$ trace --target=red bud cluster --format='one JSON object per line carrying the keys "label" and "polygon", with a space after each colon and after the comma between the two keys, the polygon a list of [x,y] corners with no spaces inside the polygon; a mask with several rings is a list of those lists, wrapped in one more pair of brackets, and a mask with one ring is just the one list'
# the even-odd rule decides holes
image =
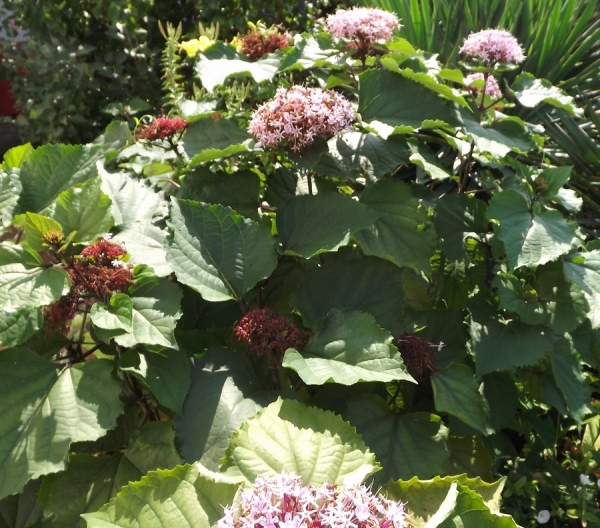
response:
{"label": "red bud cluster", "polygon": [[242,53],[251,60],[257,60],[266,54],[274,52],[279,49],[288,46],[290,40],[290,36],[287,32],[281,33],[275,28],[271,28],[267,30],[261,30],[261,26],[255,26],[240,38],[242,47]]}
{"label": "red bud cluster", "polygon": [[420,381],[428,374],[435,373],[434,353],[434,349],[439,347],[421,339],[413,335],[402,333],[397,340],[397,345],[403,360],[408,371],[416,380]]}
{"label": "red bud cluster", "polygon": [[187,126],[187,123],[182,119],[174,119],[163,117],[159,118],[156,118],[150,125],[144,126],[137,132],[136,137],[138,139],[143,139],[151,141],[170,138],[183,132]]}

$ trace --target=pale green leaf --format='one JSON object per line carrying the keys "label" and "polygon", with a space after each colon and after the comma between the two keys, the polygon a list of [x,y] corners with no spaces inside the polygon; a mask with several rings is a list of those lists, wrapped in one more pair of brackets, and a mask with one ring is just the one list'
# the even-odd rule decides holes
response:
{"label": "pale green leaf", "polygon": [[49,245],[43,236],[49,233],[57,233],[62,234],[63,230],[61,224],[51,218],[30,212],[25,213],[26,218],[25,227],[25,231],[27,246],[36,251],[43,251],[48,249]]}
{"label": "pale green leaf", "polygon": [[543,103],[565,110],[571,114],[582,115],[583,111],[577,107],[574,99],[564,91],[545,79],[538,79],[528,72],[520,73],[510,87],[519,103],[526,107],[533,108]]}
{"label": "pale green leaf", "polygon": [[133,306],[132,300],[128,295],[120,293],[115,293],[111,298],[108,305],[101,302],[97,302],[92,305],[89,314],[90,319],[94,325],[100,328],[108,330],[122,330],[126,332],[132,332]]}
{"label": "pale green leaf", "polygon": [[237,214],[231,209],[217,204],[211,205],[183,200],[174,200],[171,221],[174,234],[167,248],[167,260],[175,272],[179,281],[199,292],[205,300],[214,302],[240,298],[259,281],[268,277],[276,267],[277,259],[273,249],[274,241],[268,229]]}
{"label": "pale green leaf", "polygon": [[119,400],[120,386],[111,376],[112,362],[102,360],[88,361],[69,367],[63,368],[25,349],[11,348],[0,352],[0,498],[20,491],[28,480],[64,469],[70,443],[76,441],[95,440],[115,426],[117,417],[122,411],[122,404]]}
{"label": "pale green leaf", "polygon": [[593,328],[600,328],[600,250],[593,251],[585,253],[574,252],[564,259],[564,269],[565,277],[578,285],[587,299],[590,309],[588,316],[591,322]]}
{"label": "pale green leaf", "polygon": [[561,339],[555,343],[551,354],[552,368],[556,382],[566,401],[572,417],[580,425],[588,411],[588,406],[590,399],[590,394],[589,389],[582,371],[580,358],[570,342],[566,339]]}
{"label": "pale green leaf", "polygon": [[284,356],[282,366],[295,370],[303,381],[310,385],[321,385],[329,382],[350,385],[363,381],[378,381],[385,382],[399,380],[415,382],[408,372],[396,347],[393,343],[394,339],[390,333],[378,326],[371,315],[358,311],[343,311],[335,309],[313,326],[314,332],[301,354],[293,349],[288,349]]}
{"label": "pale green leaf", "polygon": [[0,170],[0,219],[2,227],[8,227],[12,222],[22,188],[19,176],[18,170],[13,169],[6,171]]}
{"label": "pale green leaf", "polygon": [[30,142],[25,144],[16,146],[10,149],[4,153],[3,158],[3,164],[4,168],[10,170],[10,169],[19,168],[34,150]]}
{"label": "pale green leaf", "polygon": [[200,55],[195,68],[204,88],[211,93],[216,86],[223,84],[227,78],[233,75],[251,76],[258,83],[272,80],[279,68],[281,59],[274,54],[268,54],[259,60],[254,62],[238,59],[209,59],[202,55]]}
{"label": "pale green leaf", "polygon": [[379,469],[375,458],[352,426],[331,412],[308,407],[297,401],[279,399],[245,422],[232,437],[223,460],[222,471],[231,476],[243,476],[248,482],[253,482],[257,476],[275,476],[283,471],[301,476],[305,484],[311,483],[318,486],[328,483],[343,485],[357,485]]}

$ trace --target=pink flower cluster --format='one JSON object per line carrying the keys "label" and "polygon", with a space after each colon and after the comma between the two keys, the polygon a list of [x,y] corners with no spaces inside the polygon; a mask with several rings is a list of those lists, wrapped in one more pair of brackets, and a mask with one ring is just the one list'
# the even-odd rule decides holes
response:
{"label": "pink flower cluster", "polygon": [[[485,93],[493,98],[502,97],[502,92],[495,77],[493,75],[489,75],[485,84]],[[465,79],[465,85],[470,89],[478,93],[482,92],[484,90],[471,86],[473,82],[481,80],[482,82],[485,78],[484,74],[479,72],[468,75]]]}
{"label": "pink flower cluster", "polygon": [[525,60],[525,56],[523,50],[514,36],[506,30],[488,29],[475,33],[471,33],[465,40],[460,52],[472,57],[481,59],[486,63],[493,64],[500,62],[506,62],[518,64]]}
{"label": "pink flower cluster", "polygon": [[342,130],[349,127],[354,118],[354,114],[351,104],[343,96],[331,90],[323,90],[319,88],[310,88],[299,86],[292,86],[289,90],[279,87],[274,98],[261,106],[254,112],[250,125],[250,132],[266,147],[273,148],[286,140],[292,151],[300,152],[313,143],[317,137],[329,139]]}
{"label": "pink flower cluster", "polygon": [[303,486],[300,477],[283,473],[271,478],[256,478],[253,489],[242,493],[239,505],[225,507],[225,516],[218,521],[218,528],[405,528],[405,515],[403,503],[389,500],[375,495],[364,485],[343,488],[328,484],[318,488],[312,485]]}
{"label": "pink flower cluster", "polygon": [[382,40],[387,41],[391,39],[393,30],[400,27],[398,18],[395,14],[376,8],[357,7],[347,10],[341,9],[328,16],[326,22],[328,31],[334,36],[372,43],[378,40]]}

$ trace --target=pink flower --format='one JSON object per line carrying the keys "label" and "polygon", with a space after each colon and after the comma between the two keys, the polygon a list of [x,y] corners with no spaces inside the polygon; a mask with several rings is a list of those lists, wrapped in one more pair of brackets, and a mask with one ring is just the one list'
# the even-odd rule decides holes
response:
{"label": "pink flower", "polygon": [[406,515],[403,504],[375,495],[366,486],[339,487],[329,484],[319,487],[310,484],[304,487],[301,477],[282,473],[272,478],[256,478],[253,489],[242,492],[239,504],[225,508],[223,517],[218,522],[218,528],[330,528],[404,528]]}
{"label": "pink flower", "polygon": [[393,30],[400,27],[398,17],[394,14],[380,9],[361,7],[357,7],[347,10],[341,9],[332,14],[327,17],[327,29],[333,36],[364,41],[372,43],[378,40],[382,40],[387,41],[391,39]]}
{"label": "pink flower", "polygon": [[523,50],[514,36],[506,30],[488,29],[475,33],[471,33],[465,41],[460,51],[471,57],[479,58],[485,62],[491,64],[498,62],[521,63],[526,59]]}
{"label": "pink flower", "polygon": [[[485,84],[485,93],[493,98],[502,97],[502,92],[497,82],[497,81],[493,75],[489,75]],[[482,82],[484,79],[484,73],[474,73],[469,75],[465,79],[465,84],[467,88],[475,92],[479,93],[484,90],[471,86],[473,82],[481,80]]]}
{"label": "pink flower", "polygon": [[329,90],[325,91],[319,88],[308,88],[300,86],[293,86],[289,89],[278,88],[274,99],[261,106],[254,112],[250,125],[250,132],[266,147],[273,148],[286,140],[292,151],[299,152],[303,150],[314,142],[317,136],[328,140],[341,130],[349,127],[354,118],[354,113],[350,104],[346,99],[336,92]]}

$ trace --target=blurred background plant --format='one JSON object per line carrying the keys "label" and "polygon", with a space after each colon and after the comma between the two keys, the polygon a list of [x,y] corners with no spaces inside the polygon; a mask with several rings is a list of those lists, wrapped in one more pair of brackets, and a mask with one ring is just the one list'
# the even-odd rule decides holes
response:
{"label": "blurred background plant", "polygon": [[17,108],[21,111],[16,121],[23,139],[38,144],[50,142],[84,143],[93,140],[115,116],[129,120],[147,113],[160,114],[162,101],[160,60],[165,41],[158,28],[159,21],[176,25],[182,22],[183,31],[194,33],[198,23],[219,24],[222,38],[228,40],[238,33],[247,31],[247,20],[262,20],[267,24],[281,24],[292,31],[302,31],[313,24],[315,19],[332,10],[338,2],[334,0],[301,1],[297,2],[234,0],[226,3],[207,0],[179,0],[175,2],[162,2],[139,0],[67,0],[59,3],[46,0],[4,0],[2,5],[14,14],[3,21],[8,32],[14,31],[14,24],[27,30],[30,39],[18,46],[10,39],[0,39],[0,78],[11,79]]}

